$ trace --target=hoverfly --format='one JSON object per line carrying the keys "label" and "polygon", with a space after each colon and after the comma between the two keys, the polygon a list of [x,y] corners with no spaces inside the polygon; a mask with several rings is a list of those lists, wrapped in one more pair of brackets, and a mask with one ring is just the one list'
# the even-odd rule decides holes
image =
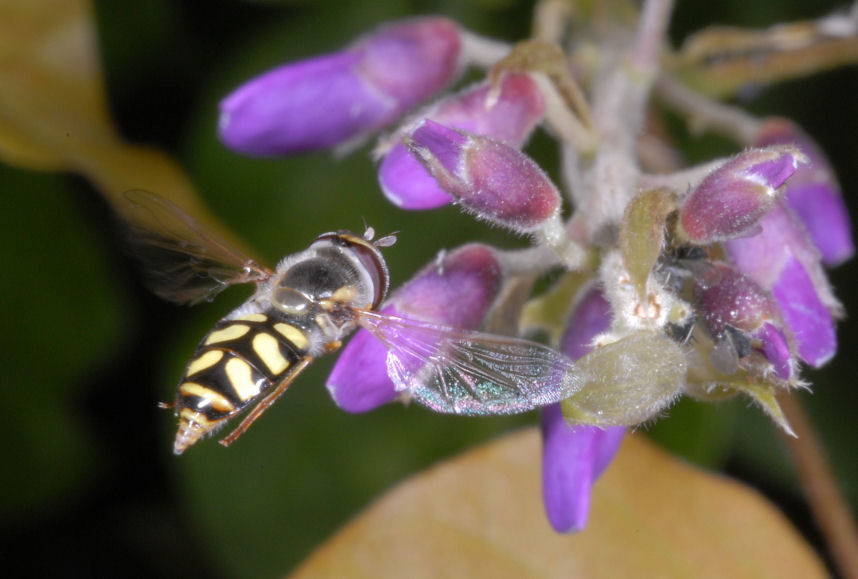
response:
{"label": "hoverfly", "polygon": [[248,408],[253,407],[232,433],[220,441],[225,447],[232,443],[284,392],[315,357],[337,350],[345,337],[359,326],[367,329],[388,348],[387,373],[403,396],[436,411],[469,415],[519,413],[563,399],[579,389],[583,379],[570,359],[546,346],[521,339],[468,331],[376,311],[386,297],[390,275],[380,249],[395,243],[392,235],[374,241],[371,227],[362,235],[344,231],[321,234],[303,251],[284,257],[273,270],[260,265],[202,226],[174,204],[150,192],[136,190],[125,193],[135,215],[128,227],[132,249],[143,263],[150,287],[161,297],[179,303],[195,304],[210,299],[232,284],[255,283],[256,291],[246,302],[223,318],[201,341],[186,368],[172,406],[180,422],[173,449],[177,455]]}

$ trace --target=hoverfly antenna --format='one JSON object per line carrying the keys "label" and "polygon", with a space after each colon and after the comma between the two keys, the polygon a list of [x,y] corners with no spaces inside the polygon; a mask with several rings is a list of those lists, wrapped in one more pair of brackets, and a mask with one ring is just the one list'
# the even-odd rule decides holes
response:
{"label": "hoverfly antenna", "polygon": [[389,247],[395,244],[397,240],[397,236],[400,231],[395,231],[385,236],[380,238],[373,243],[374,246],[379,247]]}
{"label": "hoverfly antenna", "polygon": [[362,220],[364,228],[363,238],[367,241],[372,241],[375,235],[375,231],[373,227],[368,224],[365,217],[362,216]]}
{"label": "hoverfly antenna", "polygon": [[389,247],[395,244],[397,240],[397,235],[400,231],[395,231],[385,236],[384,236],[373,242],[373,238],[375,237],[375,229],[367,223],[366,218],[362,217],[364,228],[364,232],[362,236],[364,240],[371,242],[374,247]]}

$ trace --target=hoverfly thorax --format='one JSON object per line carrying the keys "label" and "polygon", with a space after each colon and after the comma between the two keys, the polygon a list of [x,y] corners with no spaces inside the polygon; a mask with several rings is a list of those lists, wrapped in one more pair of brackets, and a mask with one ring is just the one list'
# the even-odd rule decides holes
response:
{"label": "hoverfly thorax", "polygon": [[389,284],[389,274],[381,253],[368,239],[346,232],[322,234],[303,252],[284,258],[278,266],[266,292],[272,308],[286,318],[319,333],[317,344],[329,350],[355,327],[353,308],[368,310],[377,308],[385,297]]}

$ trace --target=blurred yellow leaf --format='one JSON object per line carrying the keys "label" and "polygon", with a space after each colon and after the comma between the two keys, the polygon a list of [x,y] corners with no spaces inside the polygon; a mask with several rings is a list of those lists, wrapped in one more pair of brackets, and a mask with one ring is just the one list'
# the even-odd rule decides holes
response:
{"label": "blurred yellow leaf", "polygon": [[238,246],[242,245],[211,214],[199,198],[185,173],[171,158],[156,150],[127,143],[118,136],[108,113],[97,48],[91,4],[83,0],[1,0],[0,5],[0,158],[8,163],[38,170],[65,170],[77,172],[90,179],[119,214],[125,215],[128,208],[121,194],[128,189],[147,189],[171,200],[208,227]]}
{"label": "blurred yellow leaf", "polygon": [[826,571],[817,556],[779,511],[751,488],[678,460],[638,435],[628,436],[617,458],[595,486],[589,525],[584,532],[565,536],[552,531],[544,515],[539,484],[540,440],[536,429],[529,429],[478,448],[419,475],[393,489],[324,544],[294,573],[293,578],[320,577],[611,577],[826,577]]}
{"label": "blurred yellow leaf", "polygon": [[[694,89],[716,98],[729,98],[747,87],[759,87],[816,74],[858,61],[858,36],[853,32],[835,33],[834,19],[829,15],[819,19],[774,25],[766,29],[747,29],[719,26],[705,28],[686,39],[680,51],[668,60],[667,66]],[[841,14],[841,26],[848,22],[848,17]]]}

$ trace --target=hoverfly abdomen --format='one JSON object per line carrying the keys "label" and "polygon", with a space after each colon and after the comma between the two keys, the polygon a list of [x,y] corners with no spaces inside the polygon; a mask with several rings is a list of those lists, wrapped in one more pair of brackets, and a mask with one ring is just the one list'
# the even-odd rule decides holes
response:
{"label": "hoverfly abdomen", "polygon": [[217,429],[233,416],[240,412],[289,376],[290,372],[301,368],[309,347],[309,341],[305,333],[297,326],[271,318],[266,314],[254,313],[219,322],[202,341],[188,365],[179,387],[176,405],[180,421],[173,451],[178,455],[200,438]]}

